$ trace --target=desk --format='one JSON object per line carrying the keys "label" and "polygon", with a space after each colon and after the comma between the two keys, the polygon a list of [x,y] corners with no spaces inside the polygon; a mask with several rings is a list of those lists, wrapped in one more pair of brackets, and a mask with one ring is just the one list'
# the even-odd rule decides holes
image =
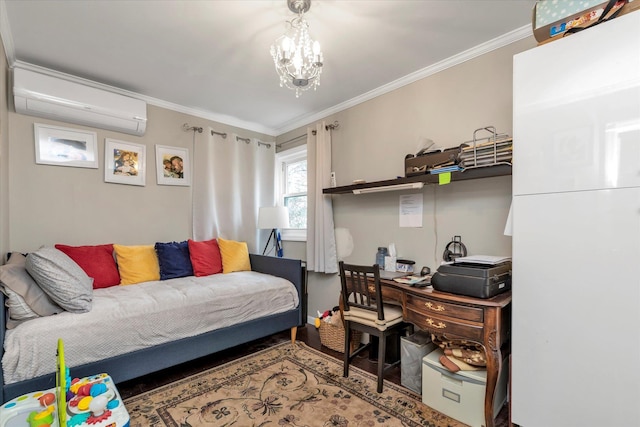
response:
{"label": "desk", "polygon": [[465,339],[480,343],[485,347],[487,362],[487,378],[484,408],[485,412],[486,427],[494,427],[493,408],[493,400],[499,373],[502,367],[504,357],[510,352],[511,308],[511,290],[489,299],[481,299],[435,291],[430,288],[416,288],[386,279],[381,279],[383,299],[387,302],[394,302],[402,306],[404,319],[420,328],[436,334]]}

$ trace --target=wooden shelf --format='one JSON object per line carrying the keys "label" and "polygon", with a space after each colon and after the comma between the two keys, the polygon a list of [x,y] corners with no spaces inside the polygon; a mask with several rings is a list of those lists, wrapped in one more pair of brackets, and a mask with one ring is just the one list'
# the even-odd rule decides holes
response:
{"label": "wooden shelf", "polygon": [[[439,184],[439,178],[437,174],[423,174],[423,175],[379,181],[323,189],[323,194],[346,194],[353,193],[353,190],[370,188],[387,187],[395,185],[417,183],[421,182],[425,184]],[[510,175],[512,174],[512,166],[508,165],[498,165],[494,166],[471,169],[461,172],[451,172],[451,182]]]}

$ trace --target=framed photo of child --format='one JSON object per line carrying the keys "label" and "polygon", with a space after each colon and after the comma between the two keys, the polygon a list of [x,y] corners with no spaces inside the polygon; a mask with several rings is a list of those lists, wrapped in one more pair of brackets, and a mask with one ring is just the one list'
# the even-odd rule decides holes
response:
{"label": "framed photo of child", "polygon": [[160,145],[156,145],[156,160],[157,182],[160,185],[191,186],[191,169],[188,149],[179,147],[175,147]]}
{"label": "framed photo of child", "polygon": [[139,144],[111,139],[106,138],[105,141],[105,182],[142,186],[145,186],[146,164],[146,146]]}

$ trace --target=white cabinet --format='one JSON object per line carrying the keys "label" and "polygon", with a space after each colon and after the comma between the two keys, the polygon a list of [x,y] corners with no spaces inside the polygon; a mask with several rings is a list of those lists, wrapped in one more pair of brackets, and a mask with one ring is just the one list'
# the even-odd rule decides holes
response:
{"label": "white cabinet", "polygon": [[640,13],[632,13],[582,32],[520,54],[514,58],[514,115],[513,218],[512,410],[512,421],[524,427],[563,427],[640,426]]}
{"label": "white cabinet", "polygon": [[640,186],[640,43],[639,16],[633,13],[593,28],[517,55],[514,61],[514,138],[517,142],[514,151],[513,191],[515,195],[563,191],[580,191],[594,189]]}

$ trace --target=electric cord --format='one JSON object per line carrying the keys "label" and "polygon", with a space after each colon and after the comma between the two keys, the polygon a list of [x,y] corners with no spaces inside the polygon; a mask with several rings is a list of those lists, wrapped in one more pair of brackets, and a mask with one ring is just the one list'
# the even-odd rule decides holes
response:
{"label": "electric cord", "polygon": [[433,220],[434,236],[435,240],[434,245],[434,266],[438,265],[438,240],[437,209],[436,207],[437,203],[437,186],[433,186]]}

